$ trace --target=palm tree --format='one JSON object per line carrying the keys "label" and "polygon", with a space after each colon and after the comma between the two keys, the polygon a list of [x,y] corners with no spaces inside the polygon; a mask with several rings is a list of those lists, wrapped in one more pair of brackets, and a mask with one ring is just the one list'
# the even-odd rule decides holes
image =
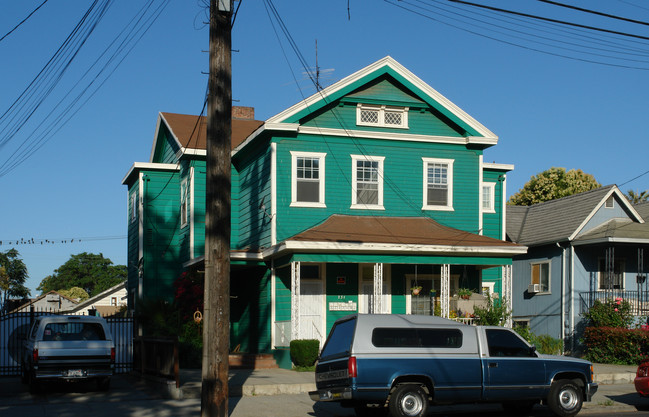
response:
{"label": "palm tree", "polygon": [[649,191],[647,190],[638,193],[632,190],[628,190],[627,193],[627,198],[632,204],[636,204],[648,201],[649,199]]}

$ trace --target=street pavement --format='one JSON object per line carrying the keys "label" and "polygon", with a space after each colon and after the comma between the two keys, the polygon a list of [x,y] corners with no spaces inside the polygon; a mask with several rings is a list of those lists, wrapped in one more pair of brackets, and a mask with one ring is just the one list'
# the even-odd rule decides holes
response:
{"label": "street pavement", "polygon": [[[73,417],[86,416],[101,417],[196,416],[200,414],[200,371],[183,371],[181,378],[181,388],[173,392],[157,381],[146,380],[135,374],[114,376],[109,392],[95,391],[94,384],[48,384],[42,392],[35,395],[29,393],[18,377],[0,377],[0,417]],[[313,388],[313,372],[304,373],[278,369],[268,370],[240,370],[231,372],[230,381],[229,417],[351,417],[355,415],[353,410],[345,409],[334,403],[313,403],[305,392]],[[638,396],[632,383],[636,367],[623,367],[607,365],[596,365],[596,378],[600,383],[600,388],[591,402],[585,403],[580,415],[600,416],[632,414],[636,416],[649,416],[649,399]],[[504,414],[498,404],[481,404],[435,407],[430,408],[431,417],[452,416],[456,417],[473,416],[479,413],[483,417],[498,417]],[[551,415],[547,407],[537,406],[529,416],[542,417]]]}

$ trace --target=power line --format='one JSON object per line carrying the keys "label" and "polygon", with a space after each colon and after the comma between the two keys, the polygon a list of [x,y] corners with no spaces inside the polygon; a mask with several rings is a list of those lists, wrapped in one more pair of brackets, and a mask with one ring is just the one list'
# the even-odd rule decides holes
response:
{"label": "power line", "polygon": [[34,238],[4,239],[0,239],[0,246],[36,245],[44,245],[67,244],[80,243],[84,242],[97,241],[122,240],[127,239],[127,236],[123,235],[118,235],[114,236],[102,236],[80,237],[52,238]]}
{"label": "power line", "polygon": [[31,12],[30,12],[28,16],[26,17],[13,28],[8,32],[0,38],[0,42],[2,41],[21,26],[24,23],[43,6],[47,3],[48,0],[44,0],[44,1]]}

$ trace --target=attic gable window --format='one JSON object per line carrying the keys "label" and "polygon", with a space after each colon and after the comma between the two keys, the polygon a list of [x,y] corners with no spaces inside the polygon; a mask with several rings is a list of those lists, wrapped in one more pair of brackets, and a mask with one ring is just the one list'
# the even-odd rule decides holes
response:
{"label": "attic gable window", "polygon": [[383,106],[362,104],[357,104],[357,125],[362,126],[369,126],[395,128],[408,129],[408,107]]}

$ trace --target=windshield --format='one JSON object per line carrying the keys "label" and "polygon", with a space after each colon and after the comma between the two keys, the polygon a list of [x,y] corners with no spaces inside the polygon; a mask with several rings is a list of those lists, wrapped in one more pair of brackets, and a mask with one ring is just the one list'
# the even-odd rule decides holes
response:
{"label": "windshield", "polygon": [[321,353],[321,358],[336,356],[344,356],[350,353],[356,322],[356,318],[351,319],[335,324],[331,331],[327,341]]}

